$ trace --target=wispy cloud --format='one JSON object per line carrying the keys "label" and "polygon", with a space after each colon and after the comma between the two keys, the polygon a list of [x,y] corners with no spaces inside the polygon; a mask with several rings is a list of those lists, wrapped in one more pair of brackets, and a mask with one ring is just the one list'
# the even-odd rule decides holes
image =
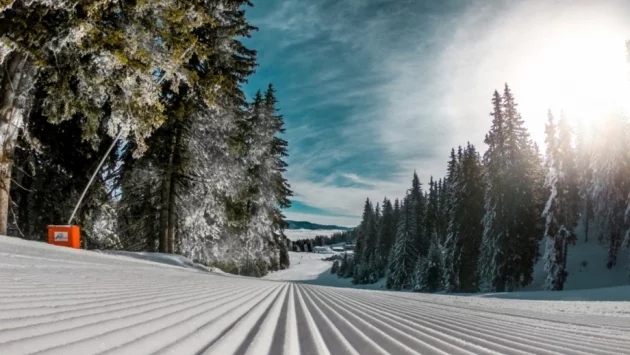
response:
{"label": "wispy cloud", "polygon": [[[258,87],[268,80],[276,83],[279,90],[281,110],[286,116],[290,152],[288,177],[296,194],[296,201],[330,212],[330,216],[310,215],[315,222],[341,215],[347,222],[352,215],[356,224],[366,197],[380,201],[383,196],[400,197],[408,187],[414,168],[425,183],[430,176],[443,176],[450,149],[471,141],[484,150],[482,140],[490,125],[490,100],[492,92],[508,81],[515,91],[525,118],[535,138],[542,138],[546,110],[556,98],[560,87],[551,88],[544,77],[562,71],[556,67],[545,67],[557,44],[566,40],[566,36],[576,35],[595,50],[602,49],[596,45],[609,35],[608,41],[620,41],[619,48],[622,53],[629,5],[622,0],[594,2],[586,0],[568,1],[452,0],[428,2],[410,0],[332,0],[314,1],[292,0],[268,0],[252,13],[252,21],[261,28],[252,43],[260,52],[261,67],[251,84]],[[617,65],[626,58],[608,60],[609,66]],[[300,215],[300,209],[287,211],[287,215]],[[603,50],[600,56],[611,56],[611,52]]]}

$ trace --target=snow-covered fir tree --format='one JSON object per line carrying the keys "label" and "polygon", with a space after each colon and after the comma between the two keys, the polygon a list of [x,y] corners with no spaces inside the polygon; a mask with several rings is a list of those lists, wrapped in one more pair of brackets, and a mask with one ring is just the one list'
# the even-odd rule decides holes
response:
{"label": "snow-covered fir tree", "polygon": [[[253,72],[256,53],[241,42],[254,28],[248,24],[243,6],[248,1],[157,1],[149,8],[142,2],[17,1],[0,4],[0,27],[3,34],[0,83],[4,94],[11,82],[23,81],[30,91],[2,99],[0,112],[19,112],[11,117],[0,117],[1,121],[18,128],[9,145],[3,144],[4,179],[32,187],[31,191],[13,189],[12,197],[21,204],[11,220],[16,227],[28,220],[39,235],[44,229],[31,218],[36,212],[46,224],[64,221],[98,161],[116,135],[120,141],[86,196],[77,216],[89,247],[107,246],[127,249],[181,253],[197,261],[224,267],[227,271],[255,275],[288,266],[282,209],[288,207],[291,190],[283,174],[286,168],[287,143],[279,135],[284,132],[282,116],[277,113],[275,91],[271,86],[250,105],[246,100],[241,87]],[[43,193],[45,178],[55,176],[53,192]],[[23,26],[46,18],[45,26]],[[14,158],[13,146],[19,141],[21,151]],[[37,212],[49,203],[55,203],[56,208]],[[0,195],[0,218],[6,216]]]}
{"label": "snow-covered fir tree", "polygon": [[[213,107],[217,96],[232,89],[228,83],[241,80],[213,70],[211,75],[199,75],[199,69],[219,64],[216,59],[238,53],[230,59],[253,61],[252,56],[238,57],[247,50],[234,38],[247,35],[252,28],[244,19],[244,12],[241,8],[248,1],[228,1],[206,2],[200,6],[194,6],[192,1],[153,1],[149,11],[143,2],[28,1],[18,0],[0,3],[0,24],[4,45],[9,51],[3,51],[3,72],[8,73],[0,89],[4,96],[0,103],[0,124],[5,124],[0,130],[10,127],[23,128],[24,116],[34,101],[33,82],[41,86],[46,94],[38,98],[42,116],[53,123],[77,119],[81,127],[81,139],[89,142],[95,151],[104,137],[97,132],[105,126],[108,137],[118,136],[131,141],[137,157],[147,149],[146,139],[167,120],[168,112],[164,102],[163,83],[170,82],[173,88],[195,87],[184,94],[204,101],[206,106]],[[11,130],[12,134],[3,136],[1,147],[3,180],[9,182],[18,130]],[[0,191],[0,233],[5,233],[9,183]],[[9,90],[11,83],[16,83],[17,91]],[[41,23],[46,25],[32,26],[24,24]],[[182,18],[195,20],[182,22]]]}
{"label": "snow-covered fir tree", "polygon": [[416,249],[413,233],[414,222],[413,209],[413,205],[410,195],[407,195],[402,205],[398,225],[395,243],[390,254],[387,279],[387,288],[397,290],[406,289],[410,289],[415,264],[418,258],[418,253]]}
{"label": "snow-covered fir tree", "polygon": [[628,158],[628,124],[625,118],[620,114],[610,114],[602,121],[596,134],[591,165],[593,172],[591,188],[594,216],[597,221],[599,229],[598,242],[608,245],[608,257],[605,264],[609,269],[616,265],[619,251],[625,234],[629,224],[624,217],[628,204],[628,194],[630,190],[630,166]]}
{"label": "snow-covered fir tree", "polygon": [[415,241],[415,247],[419,255],[423,256],[427,254],[429,245],[429,237],[426,232],[424,221],[426,212],[422,189],[422,185],[416,172],[414,171],[411,188],[409,194],[409,203],[411,203],[412,213],[412,222],[413,226],[412,231],[413,237]]}
{"label": "snow-covered fir tree", "polygon": [[568,124],[564,117],[556,124],[550,111],[549,118],[546,128],[546,134],[547,152],[545,165],[548,171],[545,186],[548,190],[549,196],[543,214],[545,221],[545,231],[546,245],[544,259],[544,267],[547,274],[545,285],[546,289],[559,291],[563,289],[568,273],[566,269],[569,245],[576,243],[576,236],[574,231],[578,218],[578,191],[574,152],[571,143],[571,136]]}
{"label": "snow-covered fir tree", "polygon": [[533,267],[539,257],[538,244],[542,233],[539,221],[541,213],[537,185],[541,183],[538,178],[539,158],[524,126],[511,91],[506,84],[502,97],[496,90],[493,99],[493,120],[491,129],[485,139],[488,149],[484,155],[486,189],[485,194],[485,215],[483,220],[484,228],[480,258],[478,263],[481,289],[488,291],[512,291],[529,284],[532,280]]}
{"label": "snow-covered fir tree", "polygon": [[435,239],[431,241],[431,245],[427,257],[418,260],[414,269],[413,284],[413,290],[417,292],[436,292],[443,289],[443,277],[444,273],[442,249],[436,237]]}
{"label": "snow-covered fir tree", "polygon": [[420,254],[424,256],[428,255],[428,250],[430,247],[432,240],[438,236],[437,232],[439,215],[439,193],[437,183],[431,175],[429,183],[429,187],[426,205],[426,209],[424,221],[424,228],[426,235],[425,250],[424,254]]}
{"label": "snow-covered fir tree", "polygon": [[454,168],[450,198],[450,207],[448,231],[444,247],[444,289],[448,292],[476,292],[478,288],[478,280],[476,266],[478,262],[480,244],[483,232],[481,221],[484,215],[484,192],[482,168],[479,156],[474,146],[469,143],[465,149],[458,154],[457,163]]}
{"label": "snow-covered fir tree", "polygon": [[593,217],[593,208],[592,195],[590,192],[592,181],[592,176],[593,172],[591,164],[592,146],[592,139],[588,133],[584,123],[580,121],[577,129],[576,138],[576,164],[578,175],[579,205],[580,220],[583,226],[584,236],[585,242],[588,242],[589,238],[590,227]]}
{"label": "snow-covered fir tree", "polygon": [[396,217],[394,207],[391,202],[386,197],[383,202],[383,210],[381,220],[379,224],[377,243],[378,247],[378,265],[379,277],[383,277],[388,263],[388,259],[396,234]]}
{"label": "snow-covered fir tree", "polygon": [[378,202],[375,208],[369,199],[367,199],[364,208],[363,217],[361,223],[357,229],[358,238],[357,239],[357,247],[355,251],[355,262],[353,276],[353,283],[360,284],[373,283],[377,281],[383,272],[380,268],[379,256],[382,252],[379,248],[379,234],[381,215],[380,206]]}

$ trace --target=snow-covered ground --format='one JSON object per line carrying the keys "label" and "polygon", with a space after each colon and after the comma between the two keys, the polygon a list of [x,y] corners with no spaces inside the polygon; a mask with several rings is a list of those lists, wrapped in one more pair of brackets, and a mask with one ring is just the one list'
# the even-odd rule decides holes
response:
{"label": "snow-covered ground", "polygon": [[307,280],[313,280],[318,278],[323,273],[329,272],[329,271],[333,262],[321,260],[331,255],[327,254],[303,253],[293,252],[289,252],[290,260],[291,264],[289,269],[279,271],[270,273],[264,278],[274,280],[294,281]]}
{"label": "snow-covered ground", "polygon": [[[592,232],[593,235],[588,243],[585,242],[581,234],[576,246],[570,246],[568,250],[567,269],[569,273],[568,278],[565,284],[565,290],[577,290],[599,288],[606,288],[630,284],[627,271],[628,263],[628,249],[623,248],[619,251],[618,262],[610,271],[606,266],[608,258],[608,250],[607,246],[599,245],[595,239],[595,233]],[[542,290],[545,282],[546,274],[544,270],[544,260],[540,260],[534,268],[534,279],[533,283],[525,288],[526,291],[537,291]],[[541,255],[545,252],[544,247],[545,243],[541,243]]]}
{"label": "snow-covered ground", "polygon": [[105,250],[103,251],[95,251],[97,252],[111,255],[115,255],[142,260],[158,263],[186,268],[194,269],[202,271],[219,273],[223,273],[222,271],[216,268],[209,268],[203,265],[194,262],[187,258],[180,255],[157,253],[138,252],[134,252],[111,250]]}
{"label": "snow-covered ground", "polygon": [[311,239],[317,236],[330,236],[330,235],[343,232],[342,230],[318,230],[296,229],[289,229],[284,231],[285,234],[289,240],[294,241],[305,239]]}
{"label": "snow-covered ground", "polygon": [[291,264],[289,269],[273,272],[264,277],[266,279],[299,282],[303,284],[364,289],[385,289],[385,281],[384,279],[374,284],[368,285],[353,285],[350,279],[340,279],[337,275],[329,273],[333,263],[334,262],[322,260],[331,256],[327,254],[323,254],[299,252],[289,252]]}
{"label": "snow-covered ground", "polygon": [[[293,281],[305,284],[364,289],[385,289],[385,278],[372,285],[353,285],[350,279],[341,279],[329,272],[333,262],[322,260],[330,255],[308,253],[290,252],[291,265],[289,269],[271,273],[267,275],[265,279],[276,280]],[[630,301],[630,286],[624,286],[580,289],[567,290],[562,292],[540,291],[531,291],[532,287],[522,292],[481,294],[468,294],[460,296],[511,299],[534,300],[595,301]],[[594,274],[604,273],[604,270],[595,269]],[[624,278],[620,277],[620,282],[615,285],[623,285]],[[590,283],[582,282],[582,284],[591,285],[597,280],[591,280]],[[601,282],[605,285],[610,278],[604,278]],[[574,275],[576,279],[585,275]],[[577,254],[583,256],[583,252]],[[611,272],[616,275],[615,271]]]}
{"label": "snow-covered ground", "polygon": [[546,302],[458,296],[449,296],[338,288],[230,276],[121,256],[69,249],[0,236],[0,354],[134,354],[275,354],[294,355],[311,354],[630,354],[630,302]]}

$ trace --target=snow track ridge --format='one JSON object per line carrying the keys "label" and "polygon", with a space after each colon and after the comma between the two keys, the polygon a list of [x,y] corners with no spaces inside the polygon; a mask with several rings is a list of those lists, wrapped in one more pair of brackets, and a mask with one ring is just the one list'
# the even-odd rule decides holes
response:
{"label": "snow track ridge", "polygon": [[544,302],[400,293],[336,288],[234,277],[148,263],[140,263],[121,257],[55,247],[0,236],[0,354],[207,354],[234,355],[427,354],[630,354],[630,302],[624,302]]}

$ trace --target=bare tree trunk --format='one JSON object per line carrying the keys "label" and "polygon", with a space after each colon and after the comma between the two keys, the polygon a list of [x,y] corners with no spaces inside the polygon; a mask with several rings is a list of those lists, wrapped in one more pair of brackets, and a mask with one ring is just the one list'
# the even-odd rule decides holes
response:
{"label": "bare tree trunk", "polygon": [[160,206],[159,215],[159,226],[160,235],[159,246],[159,252],[164,253],[168,253],[168,225],[169,221],[168,214],[169,200],[170,176],[169,172],[165,171],[162,181],[162,189]]}
{"label": "bare tree trunk", "polygon": [[588,196],[585,199],[583,211],[584,227],[585,243],[589,242],[588,241],[589,224],[590,218],[589,212],[590,210],[590,200]]}
{"label": "bare tree trunk", "polygon": [[161,200],[160,207],[160,240],[159,251],[163,253],[171,253],[170,229],[169,226],[170,220],[169,216],[170,208],[170,199],[171,195],[170,190],[174,166],[173,167],[177,136],[173,135],[169,143],[167,161],[163,171]]}
{"label": "bare tree trunk", "polygon": [[174,253],[175,249],[175,240],[176,232],[175,227],[177,222],[175,204],[176,204],[175,191],[175,179],[171,175],[171,183],[169,191],[170,192],[168,213],[169,213],[168,238],[169,253]]}
{"label": "bare tree trunk", "polygon": [[[149,252],[155,252],[156,246],[156,242],[157,236],[154,234],[155,230],[153,223],[154,212],[150,202],[145,202],[144,209],[144,227],[146,235],[146,250]],[[145,189],[145,198],[150,198],[152,193],[151,188],[153,187],[149,184],[146,184]]]}
{"label": "bare tree trunk", "polygon": [[9,56],[4,65],[6,72],[0,85],[0,190],[0,235],[6,235],[9,210],[11,175],[14,159],[14,152],[19,131],[23,123],[23,117],[28,97],[28,91],[34,79],[33,66],[27,56],[13,51]]}
{"label": "bare tree trunk", "polygon": [[173,155],[171,167],[170,185],[169,192],[170,195],[169,200],[169,216],[168,239],[169,253],[175,253],[176,237],[177,211],[176,212],[177,192],[176,186],[177,184],[177,180],[178,168],[181,164],[180,159],[180,149],[182,134],[182,129],[176,127],[175,132],[175,140],[173,148]]}

